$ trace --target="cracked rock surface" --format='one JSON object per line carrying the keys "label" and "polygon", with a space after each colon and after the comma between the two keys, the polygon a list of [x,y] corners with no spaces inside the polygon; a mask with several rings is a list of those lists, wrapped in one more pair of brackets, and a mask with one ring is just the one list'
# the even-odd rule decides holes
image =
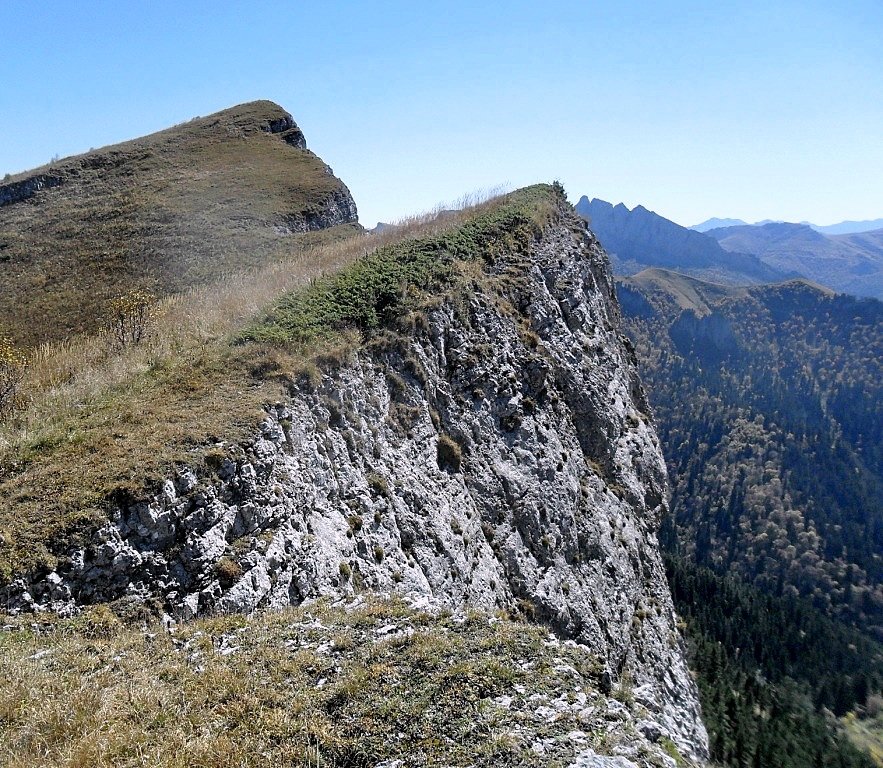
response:
{"label": "cracked rock surface", "polygon": [[[655,535],[666,506],[666,474],[660,447],[629,343],[623,338],[607,257],[581,221],[567,215],[523,254],[503,254],[483,275],[469,277],[423,311],[407,333],[382,332],[317,380],[294,389],[289,400],[269,405],[260,432],[247,445],[218,445],[211,475],[194,468],[169,478],[158,492],[120,507],[87,547],[72,552],[51,575],[15,583],[4,597],[13,610],[41,608],[64,613],[101,600],[161,598],[169,612],[185,618],[217,612],[244,612],[372,591],[435,599],[453,607],[518,609],[602,657],[612,686],[628,681],[646,714],[648,736],[671,738],[684,756],[702,759],[708,752],[696,691],[687,668]],[[628,766],[628,759],[585,756],[579,766]]]}

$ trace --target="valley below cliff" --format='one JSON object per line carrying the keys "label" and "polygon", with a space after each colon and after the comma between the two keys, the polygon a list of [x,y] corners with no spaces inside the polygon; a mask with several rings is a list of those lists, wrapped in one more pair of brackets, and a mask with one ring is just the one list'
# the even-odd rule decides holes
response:
{"label": "valley below cliff", "polygon": [[691,664],[697,673],[713,759],[732,766],[751,758],[765,765],[871,765],[867,752],[875,754],[876,711],[883,671],[883,648],[880,644],[881,398],[883,307],[878,301],[841,295],[801,279],[772,285],[734,287],[706,282],[665,270],[651,269],[617,281],[626,330],[635,343],[641,371],[656,416],[672,486],[672,513],[663,524],[662,537],[669,580],[677,609],[686,622]]}

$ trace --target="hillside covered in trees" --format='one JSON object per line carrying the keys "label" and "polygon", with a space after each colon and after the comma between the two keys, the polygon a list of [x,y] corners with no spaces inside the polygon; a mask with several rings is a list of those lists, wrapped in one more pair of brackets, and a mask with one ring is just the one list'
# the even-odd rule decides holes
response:
{"label": "hillside covered in trees", "polygon": [[712,759],[718,764],[736,768],[749,767],[802,768],[812,766],[866,767],[875,764],[845,736],[841,718],[846,714],[872,731],[877,726],[871,714],[880,706],[879,690],[883,674],[883,646],[837,620],[828,618],[799,598],[767,595],[731,576],[721,575],[673,554],[666,557],[667,575],[678,612],[684,620],[691,667],[697,677]]}
{"label": "hillside covered in trees", "polygon": [[659,270],[649,270],[618,282],[626,329],[635,344],[671,472],[673,513],[663,537],[670,549],[718,572],[729,572],[769,594],[802,596],[830,617],[839,617],[879,638],[883,632],[883,508],[883,303],[834,294],[802,281],[745,288],[720,287]]}
{"label": "hillside covered in trees", "polygon": [[861,766],[873,764],[845,736],[842,717],[874,734],[883,670],[883,598],[881,594],[883,518],[880,499],[883,488],[883,303],[836,294],[804,281],[749,287],[719,286],[661,270],[648,270],[617,282],[625,328],[634,343],[667,458],[672,488],[672,512],[662,529],[670,587],[688,639],[691,665],[697,675],[713,760],[725,766]]}

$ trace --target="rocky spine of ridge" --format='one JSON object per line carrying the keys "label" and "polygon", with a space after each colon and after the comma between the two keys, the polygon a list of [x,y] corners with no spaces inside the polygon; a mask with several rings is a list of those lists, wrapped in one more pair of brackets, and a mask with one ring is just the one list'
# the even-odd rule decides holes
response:
{"label": "rocky spine of ridge", "polygon": [[54,571],[17,579],[0,596],[11,611],[42,609],[69,614],[88,602],[161,599],[167,610],[184,617],[278,607],[322,596],[349,596],[367,590],[433,600],[445,605],[521,609],[598,654],[612,683],[633,685],[634,696],[684,754],[700,760],[708,751],[695,688],[686,665],[655,535],[667,505],[665,464],[629,343],[623,335],[607,255],[569,206],[561,202],[557,218],[524,254],[506,252],[466,289],[448,291],[406,335],[381,334],[336,368],[294,390],[287,401],[270,404],[261,431],[246,445],[217,445],[213,475],[185,468],[144,499],[122,501],[87,546],[65,553]]}
{"label": "rocky spine of ridge", "polygon": [[26,200],[32,197],[40,191],[58,186],[63,183],[63,179],[60,175],[45,173],[41,173],[19,181],[0,185],[0,206],[8,205]]}

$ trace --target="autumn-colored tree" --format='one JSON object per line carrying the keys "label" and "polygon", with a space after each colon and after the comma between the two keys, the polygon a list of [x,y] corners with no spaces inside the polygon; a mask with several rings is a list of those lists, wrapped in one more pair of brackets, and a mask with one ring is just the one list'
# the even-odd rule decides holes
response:
{"label": "autumn-colored tree", "polygon": [[156,297],[149,292],[139,289],[135,289],[110,301],[109,330],[117,344],[121,347],[133,346],[141,343],[149,333],[151,323],[155,315]]}
{"label": "autumn-colored tree", "polygon": [[8,338],[0,337],[0,417],[9,415],[20,403],[20,386],[23,379],[27,364],[27,360],[22,352],[16,348]]}

